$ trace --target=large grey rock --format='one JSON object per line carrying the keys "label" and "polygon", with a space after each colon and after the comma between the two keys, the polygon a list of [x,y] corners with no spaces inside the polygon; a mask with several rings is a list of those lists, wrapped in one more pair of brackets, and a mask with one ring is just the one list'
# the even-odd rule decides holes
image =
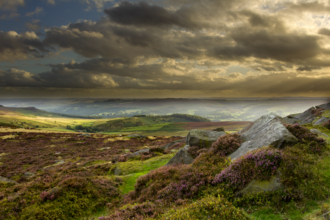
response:
{"label": "large grey rock", "polygon": [[321,118],[312,124],[315,125],[321,125],[329,120],[329,118],[325,117],[323,117]]}
{"label": "large grey rock", "polygon": [[193,146],[197,146],[201,148],[207,148],[211,147],[212,143],[216,141],[220,137],[226,135],[226,133],[224,132],[210,131],[194,129],[189,132],[186,138],[186,145]]}
{"label": "large grey rock", "polygon": [[240,191],[239,190],[239,194],[245,195],[246,194],[252,194],[262,192],[272,191],[280,188],[283,187],[283,186],[279,177],[278,176],[274,176],[268,181],[252,180],[245,188]]}
{"label": "large grey rock", "polygon": [[328,135],[323,133],[317,129],[310,129],[311,132],[320,136],[326,137],[330,137]]}
{"label": "large grey rock", "polygon": [[191,146],[187,145],[186,146],[179,150],[176,154],[166,165],[166,166],[170,165],[179,164],[189,164],[193,163],[194,159],[193,158],[189,153],[188,151],[190,147]]}
{"label": "large grey rock", "polygon": [[179,140],[173,141],[165,145],[160,147],[161,148],[165,150],[168,150],[166,149],[170,148],[176,144],[181,143],[179,142],[184,142],[185,140],[186,139],[181,139]]}
{"label": "large grey rock", "polygon": [[233,160],[247,153],[248,152],[262,147],[271,145],[277,148],[282,148],[285,144],[298,142],[298,140],[295,136],[290,133],[282,123],[283,119],[279,116],[273,113],[268,114],[263,116],[241,130],[240,134],[243,142],[239,148],[228,156]]}

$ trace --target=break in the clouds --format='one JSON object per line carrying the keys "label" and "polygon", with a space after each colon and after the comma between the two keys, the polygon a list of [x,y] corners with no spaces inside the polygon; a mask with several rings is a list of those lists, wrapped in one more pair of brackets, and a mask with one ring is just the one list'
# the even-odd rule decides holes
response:
{"label": "break in the clouds", "polygon": [[[200,94],[218,96],[330,96],[330,90],[330,47],[329,40],[330,6],[328,1],[249,1],[237,0],[229,1],[223,0],[187,1],[183,0],[141,1],[108,1],[104,0],[82,1],[78,3],[90,6],[82,13],[99,13],[99,18],[92,20],[79,17],[75,20],[55,26],[48,26],[40,16],[47,16],[47,9],[70,1],[43,1],[45,5],[37,6],[25,13],[26,18],[39,15],[38,19],[24,21],[24,27],[29,30],[0,32],[0,62],[28,62],[41,68],[49,67],[47,71],[26,71],[24,67],[12,69],[2,68],[0,75],[0,85],[4,88],[21,88],[13,91],[48,89],[52,87],[54,93],[61,89],[80,89],[81,93],[102,90],[114,95],[122,94],[128,95],[127,91],[134,91],[134,98],[139,91],[144,94],[148,91],[156,96],[164,91],[170,96],[181,94],[185,96]],[[17,7],[22,6],[25,1],[16,1],[16,3],[0,3],[0,7],[15,11]],[[43,60],[51,58],[60,61],[47,64]],[[63,58],[63,54],[71,51],[71,55]],[[41,27],[46,27],[42,33]],[[110,7],[104,6],[111,3]]]}

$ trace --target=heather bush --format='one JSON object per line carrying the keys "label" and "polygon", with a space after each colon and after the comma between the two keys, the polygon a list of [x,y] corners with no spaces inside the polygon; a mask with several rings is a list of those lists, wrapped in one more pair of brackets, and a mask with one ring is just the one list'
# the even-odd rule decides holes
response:
{"label": "heather bush", "polygon": [[322,126],[330,130],[330,120],[329,120],[322,125]]}
{"label": "heather bush", "polygon": [[269,180],[273,174],[275,175],[280,164],[282,155],[281,151],[277,149],[269,148],[264,148],[259,149],[255,150],[248,153],[235,160],[230,166],[225,169],[214,178],[213,184],[225,183],[227,186],[237,190],[244,188],[250,181],[254,179],[261,180]]}
{"label": "heather bush", "polygon": [[228,135],[221,136],[218,140],[213,143],[210,149],[202,148],[201,148],[197,146],[192,146],[188,149],[188,153],[194,158],[198,157],[201,153],[207,152],[209,149],[213,154],[217,154],[219,156],[226,156],[230,154],[239,148],[242,142],[240,138],[240,135],[236,134],[226,134]]}
{"label": "heather bush", "polygon": [[193,146],[189,147],[189,148],[187,152],[194,158],[198,157],[198,156],[200,152],[199,153],[200,148],[197,146]]}
{"label": "heather bush", "polygon": [[152,171],[145,175],[138,178],[135,186],[135,190],[131,192],[127,195],[126,201],[135,201],[140,202],[162,200],[165,202],[175,201],[180,199],[191,198],[197,195],[198,191],[204,187],[207,182],[206,175],[197,171],[188,165],[178,165],[174,166],[165,166]]}
{"label": "heather bush", "polygon": [[314,186],[309,183],[316,181],[315,177],[316,177],[315,169],[314,165],[317,159],[315,155],[309,153],[304,150],[304,146],[300,146],[303,144],[297,144],[296,146],[290,147],[285,148],[282,155],[282,164],[280,169],[281,175],[281,180],[284,185],[289,188],[297,188],[303,186],[309,185],[308,189],[312,189],[316,187],[319,187],[318,184]]}
{"label": "heather bush", "polygon": [[192,165],[192,167],[198,171],[198,172],[202,173],[206,176],[206,180],[209,184],[210,183],[214,180],[215,175],[220,173],[224,168],[228,167],[230,163],[230,159],[229,158],[225,156],[221,156],[217,154],[214,154],[212,150],[207,150],[207,152],[201,153],[194,161]]}
{"label": "heather bush", "polygon": [[318,109],[314,109],[311,111],[311,115],[312,114],[317,117],[317,116],[321,116],[325,109],[321,108],[316,108]]}
{"label": "heather bush", "polygon": [[149,218],[154,218],[158,216],[159,214],[163,212],[163,208],[161,204],[159,202],[157,203],[146,202],[141,204],[127,205],[119,209],[117,209],[115,213],[110,215],[111,216],[103,217],[99,217],[99,219],[106,220],[119,220],[128,219],[143,220]]}
{"label": "heather bush", "polygon": [[191,219],[192,220],[212,219],[216,220],[220,219],[241,220],[246,220],[251,219],[245,212],[235,207],[223,197],[218,197],[208,196],[204,198],[178,208],[173,208],[164,214],[162,216],[160,219],[183,220]]}
{"label": "heather bush", "polygon": [[241,138],[240,140],[240,135],[235,133],[236,134],[228,134],[220,137],[217,141],[212,144],[212,148],[211,148],[215,154],[218,154],[222,156],[226,156],[232,153],[237,150],[240,146],[242,142]]}
{"label": "heather bush", "polygon": [[[110,202],[117,203],[121,197],[120,191],[115,186],[119,184],[109,179],[107,179],[84,177],[84,173],[74,173],[78,176],[69,175],[48,174],[44,176],[38,177],[35,181],[30,183],[25,186],[21,185],[11,187],[12,193],[4,195],[4,199],[0,201],[0,219],[75,219],[80,216],[88,214],[104,206]],[[19,191],[20,193],[14,197],[10,196],[11,194],[15,195],[15,191]]]}

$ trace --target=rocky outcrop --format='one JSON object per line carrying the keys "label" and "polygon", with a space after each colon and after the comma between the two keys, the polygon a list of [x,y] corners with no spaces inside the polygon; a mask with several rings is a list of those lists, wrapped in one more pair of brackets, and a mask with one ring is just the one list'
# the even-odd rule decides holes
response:
{"label": "rocky outcrop", "polygon": [[194,159],[189,153],[188,151],[190,147],[191,146],[187,145],[186,146],[179,150],[176,154],[166,165],[166,166],[170,165],[181,164],[189,164],[193,163]]}
{"label": "rocky outcrop", "polygon": [[29,178],[27,179],[34,177],[35,175],[35,174],[30,172],[26,172],[25,174],[24,172],[24,177]]}
{"label": "rocky outcrop", "polygon": [[[298,124],[302,125],[310,123],[314,123],[312,122],[317,119],[317,118],[322,112],[326,110],[330,110],[330,103],[326,103],[328,104],[319,105],[319,106],[312,107],[303,112],[304,113],[294,114],[290,115],[284,118],[286,122],[290,124],[294,124],[298,123]],[[313,122],[318,124],[315,125],[319,124],[323,124],[320,122]],[[322,118],[320,119],[324,120],[326,119]]]}
{"label": "rocky outcrop", "polygon": [[329,136],[328,135],[323,133],[317,129],[310,129],[311,132],[320,136],[327,137],[328,139]]}
{"label": "rocky outcrop", "polygon": [[245,188],[238,192],[238,194],[244,195],[246,194],[250,194],[262,192],[272,191],[280,188],[283,187],[283,186],[279,177],[278,176],[274,176],[268,181],[266,181],[252,180]]}
{"label": "rocky outcrop", "polygon": [[312,107],[301,113],[297,114],[293,114],[288,116],[284,118],[286,122],[290,123],[291,124],[305,124],[312,123],[314,120],[316,116],[313,114],[314,112],[317,108],[316,107]]}
{"label": "rocky outcrop", "polygon": [[216,141],[220,137],[226,135],[226,133],[224,132],[210,131],[194,129],[189,132],[186,138],[186,145],[193,146],[197,146],[200,148],[207,148],[211,147],[212,143]]}
{"label": "rocky outcrop", "polygon": [[322,108],[326,110],[330,110],[330,102],[328,103],[317,106],[316,107],[318,108]]}
{"label": "rocky outcrop", "polygon": [[327,122],[329,119],[330,118],[325,117],[321,117],[321,118],[314,122],[313,125],[322,125],[322,124]]}
{"label": "rocky outcrop", "polygon": [[249,125],[244,128],[239,133],[243,142],[239,148],[228,156],[233,160],[247,153],[248,152],[262,147],[271,145],[277,148],[282,148],[285,144],[298,142],[297,138],[289,132],[286,128],[282,123],[283,119],[279,116],[273,113],[265,115],[253,122]]}

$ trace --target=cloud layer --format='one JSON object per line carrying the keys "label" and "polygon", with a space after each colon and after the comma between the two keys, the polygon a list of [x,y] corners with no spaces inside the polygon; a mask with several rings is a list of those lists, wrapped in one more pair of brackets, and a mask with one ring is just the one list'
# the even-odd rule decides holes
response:
{"label": "cloud layer", "polygon": [[[37,87],[97,89],[122,90],[151,90],[188,91],[214,91],[217,96],[231,93],[239,96],[265,94],[270,96],[285,95],[330,95],[330,54],[329,35],[330,7],[328,1],[315,1],[311,2],[299,1],[263,1],[263,5],[257,0],[247,2],[242,0],[201,0],[163,0],[162,1],[134,2],[124,1],[104,10],[104,17],[97,21],[84,21],[72,23],[61,27],[52,27],[47,29],[45,37],[41,39],[33,32],[18,33],[14,32],[0,32],[0,61],[40,58],[57,49],[70,50],[88,59],[79,63],[73,62],[62,64],[50,65],[51,70],[40,74],[36,74],[14,69],[0,72],[1,78],[0,85],[10,87]],[[38,22],[25,24],[32,30],[39,30]],[[105,1],[94,1],[100,10]]]}

